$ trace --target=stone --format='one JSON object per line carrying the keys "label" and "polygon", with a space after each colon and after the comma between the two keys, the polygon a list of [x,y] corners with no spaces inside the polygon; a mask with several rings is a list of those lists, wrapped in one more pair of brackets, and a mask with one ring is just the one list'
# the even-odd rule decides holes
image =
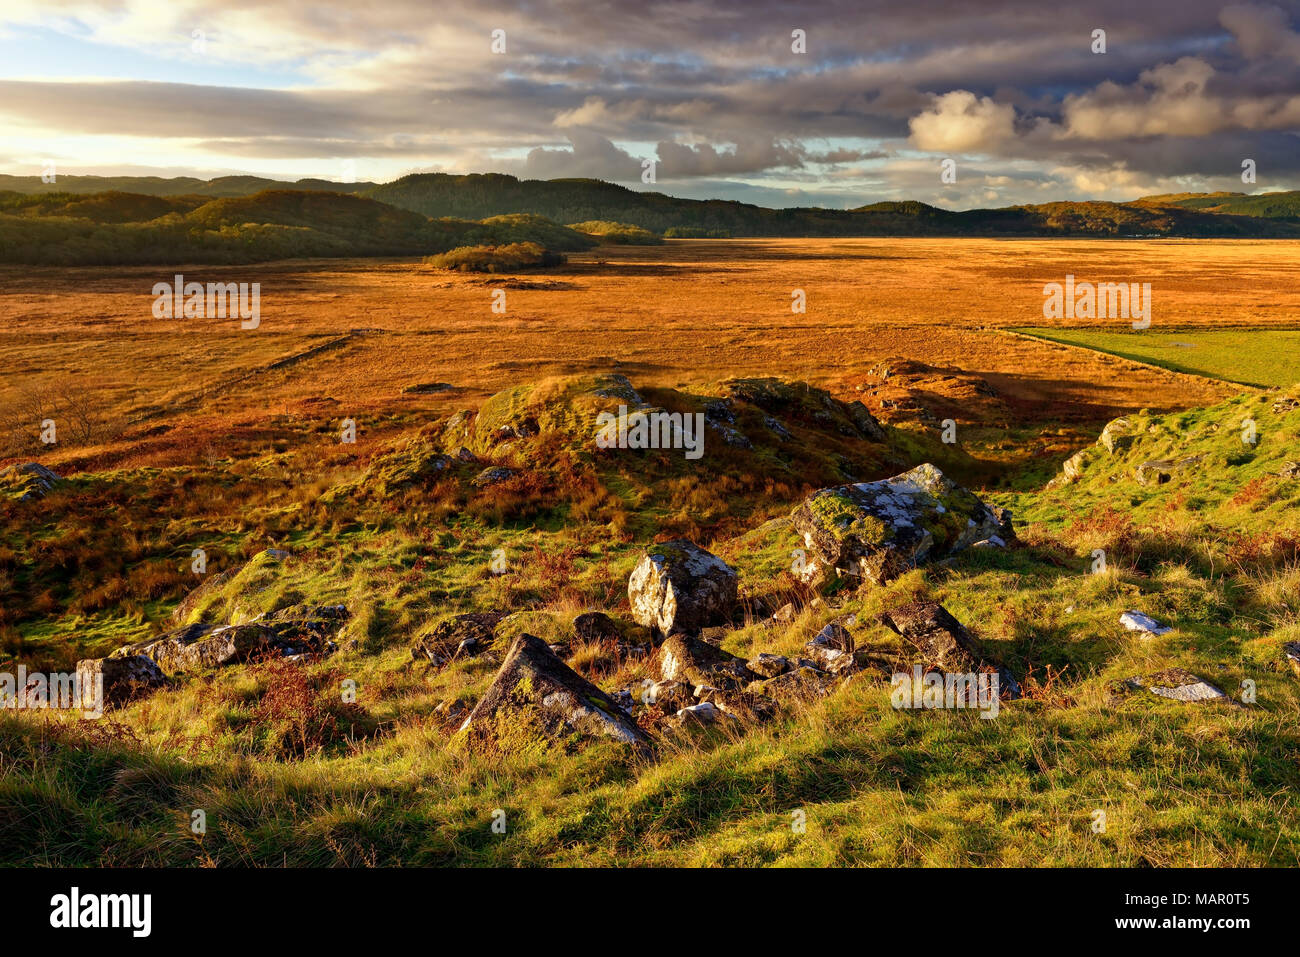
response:
{"label": "stone", "polygon": [[1287,461],[1281,468],[1278,473],[1280,477],[1291,479],[1296,479],[1300,478],[1300,462],[1292,461]]}
{"label": "stone", "polygon": [[414,661],[426,661],[436,666],[440,666],[458,657],[477,655],[491,648],[495,640],[495,627],[501,616],[498,612],[461,614],[440,622],[429,635],[415,642],[410,649]]}
{"label": "stone", "polygon": [[760,653],[746,663],[747,668],[755,674],[767,678],[771,678],[789,671],[791,667],[789,659],[783,656],[766,653]]}
{"label": "stone", "polygon": [[62,480],[57,474],[47,467],[36,462],[28,462],[0,469],[0,491],[17,501],[27,501],[42,498],[55,488]]}
{"label": "stone", "polygon": [[551,652],[543,640],[524,633],[517,638],[488,689],[457,732],[470,750],[482,753],[539,753],[574,750],[596,741],[613,742],[639,754],[649,754],[652,741],[611,697],[570,669]]}
{"label": "stone", "polygon": [[878,618],[881,622],[913,645],[926,658],[925,662],[947,673],[971,674],[994,669],[999,677],[1000,693],[1004,691],[1009,698],[1018,698],[1021,694],[1020,686],[1008,669],[998,663],[986,663],[980,656],[978,644],[968,630],[939,603],[931,601],[916,601],[888,610]]}
{"label": "stone", "polygon": [[725,713],[711,702],[702,702],[679,710],[665,725],[670,728],[680,728],[691,724],[702,725],[711,725],[726,717]]}
{"label": "stone", "polygon": [[505,481],[513,477],[517,472],[513,469],[502,466],[484,468],[471,482],[472,486],[476,488],[485,488]]}
{"label": "stone", "polygon": [[777,714],[777,704],[772,698],[761,693],[741,690],[709,689],[699,696],[701,703],[711,703],[728,715],[748,724],[755,724],[767,721]]}
{"label": "stone", "polygon": [[1082,478],[1084,466],[1086,459],[1086,450],[1076,453],[1066,460],[1063,466],[1063,479],[1066,484],[1075,482]]}
{"label": "stone", "polygon": [[237,625],[219,625],[193,624],[159,638],[127,646],[113,653],[112,657],[119,658],[145,656],[153,660],[164,673],[169,675],[225,666],[234,663],[245,662],[256,655],[272,649],[273,631],[264,624],[250,623]]}
{"label": "stone", "polygon": [[1097,442],[1109,453],[1113,455],[1131,446],[1137,437],[1132,431],[1132,425],[1128,419],[1122,417],[1111,421],[1104,428]]}
{"label": "stone", "polygon": [[694,703],[694,696],[691,688],[679,681],[666,680],[652,683],[645,687],[638,699],[639,703],[649,706],[657,706],[668,712],[675,712]]}
{"label": "stone", "polygon": [[730,623],[736,604],[738,584],[737,573],[730,565],[689,541],[675,540],[650,546],[630,575],[628,593],[634,621],[658,635],[668,635],[678,631],[694,634],[706,627]]}
{"label": "stone", "polygon": [[81,692],[83,706],[88,705],[97,691],[97,683],[102,680],[103,704],[121,704],[166,685],[167,679],[154,661],[144,656],[125,657],[81,660],[76,665],[76,679]]}
{"label": "stone", "polygon": [[805,644],[804,651],[820,670],[832,673],[840,673],[852,670],[854,666],[854,637],[841,623],[831,622]]}
{"label": "stone", "polygon": [[1231,701],[1223,691],[1188,671],[1181,668],[1173,668],[1143,676],[1137,676],[1127,679],[1126,684],[1134,688],[1144,689],[1160,697],[1181,702]]}
{"label": "stone", "polygon": [[798,577],[811,582],[832,570],[882,584],[923,562],[939,560],[1004,531],[999,516],[972,493],[950,481],[936,466],[925,464],[889,479],[820,490],[795,509],[790,518],[812,554]]}
{"label": "stone", "polygon": [[1148,635],[1162,635],[1172,631],[1171,627],[1162,625],[1152,618],[1139,611],[1129,610],[1120,616],[1119,621],[1127,630],[1142,632]]}
{"label": "stone", "polygon": [[783,703],[812,700],[829,694],[836,685],[836,680],[831,676],[812,667],[804,665],[770,679],[753,682],[746,686],[745,691],[752,694],[758,694]]}
{"label": "stone", "polygon": [[609,641],[622,642],[622,635],[613,619],[601,612],[588,612],[576,616],[573,621],[573,631],[579,640],[592,643]]}
{"label": "stone", "polygon": [[1300,676],[1300,642],[1286,643],[1283,647],[1284,656],[1297,676]]}
{"label": "stone", "polygon": [[660,648],[660,667],[663,680],[688,682],[693,685],[703,685],[720,688],[738,688],[755,679],[756,675],[748,669],[744,660],[702,640],[679,633],[670,636]]}

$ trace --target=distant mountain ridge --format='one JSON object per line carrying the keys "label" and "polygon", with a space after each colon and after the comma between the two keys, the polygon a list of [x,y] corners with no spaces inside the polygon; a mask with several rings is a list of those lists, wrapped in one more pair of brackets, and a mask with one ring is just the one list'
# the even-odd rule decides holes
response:
{"label": "distant mountain ridge", "polygon": [[387,184],[337,184],[315,179],[286,184],[257,177],[225,177],[209,181],[193,179],[62,177],[54,184],[42,184],[38,177],[0,177],[0,186],[23,187],[0,192],[0,261],[51,265],[192,262],[229,263],[291,258],[430,255],[462,246],[533,242],[555,252],[587,248],[597,240],[560,224],[596,225],[613,235],[716,238],[736,237],[1249,238],[1300,238],[1300,192],[1254,195],[1226,193],[1155,196],[1128,202],[1063,202],[950,212],[918,201],[878,202],[845,211],[815,207],[772,209],[733,201],[682,199],[589,179],[523,180],[501,174],[414,174]]}

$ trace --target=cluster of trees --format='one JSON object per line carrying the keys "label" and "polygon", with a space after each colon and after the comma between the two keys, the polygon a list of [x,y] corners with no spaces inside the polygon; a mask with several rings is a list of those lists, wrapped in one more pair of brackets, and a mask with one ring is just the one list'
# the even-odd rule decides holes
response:
{"label": "cluster of trees", "polygon": [[515,214],[474,221],[446,218],[436,219],[359,196],[316,191],[272,190],[245,197],[205,200],[201,197],[163,198],[123,193],[107,193],[89,196],[0,194],[0,262],[52,265],[165,264],[188,263],[233,264],[291,258],[426,255],[465,246],[532,242],[554,251],[577,251],[597,244],[589,236],[532,214]]}
{"label": "cluster of trees", "polygon": [[663,243],[663,238],[652,232],[630,224],[596,220],[579,223],[570,224],[569,228],[588,235],[599,237],[600,241],[607,244],[644,245],[658,245]]}

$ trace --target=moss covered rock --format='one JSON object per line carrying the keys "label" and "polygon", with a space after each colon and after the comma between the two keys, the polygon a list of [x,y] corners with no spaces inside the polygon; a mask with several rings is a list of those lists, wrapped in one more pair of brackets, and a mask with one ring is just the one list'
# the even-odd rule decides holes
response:
{"label": "moss covered rock", "polygon": [[736,605],[738,581],[735,569],[713,554],[687,540],[674,540],[650,546],[629,577],[628,594],[634,620],[658,634],[667,635],[677,631],[695,634],[705,627],[729,624]]}
{"label": "moss covered rock", "polygon": [[818,580],[830,570],[883,583],[922,562],[941,559],[974,543],[1009,533],[1008,522],[971,492],[946,478],[936,466],[927,463],[889,479],[819,490],[791,513],[792,522],[812,553],[799,572],[806,582]]}
{"label": "moss covered rock", "polygon": [[541,639],[524,633],[515,641],[490,687],[458,731],[462,744],[479,753],[545,753],[553,750],[570,751],[594,741],[611,741],[640,753],[648,753],[652,741],[610,697],[565,665]]}

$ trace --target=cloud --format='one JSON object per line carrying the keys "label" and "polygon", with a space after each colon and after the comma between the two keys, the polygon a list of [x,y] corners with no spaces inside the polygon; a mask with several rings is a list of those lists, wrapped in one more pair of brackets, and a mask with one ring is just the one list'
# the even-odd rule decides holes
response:
{"label": "cloud", "polygon": [[[373,180],[422,169],[497,170],[530,177],[589,176],[639,185],[642,158],[658,158],[659,189],[695,191],[706,185],[779,203],[784,196],[828,196],[859,205],[880,198],[916,198],[940,203],[1037,200],[1054,188],[1084,198],[1177,181],[1188,189],[1223,187],[1245,156],[1257,159],[1270,188],[1300,186],[1300,34],[1294,5],[1216,0],[1098,0],[1063,7],[1034,0],[911,0],[905,5],[879,5],[863,18],[858,0],[814,0],[794,8],[780,0],[647,4],[640,0],[608,0],[599,17],[570,0],[488,7],[475,0],[441,0],[437,17],[419,0],[362,5],[313,0],[258,4],[248,0],[9,0],[0,11],[0,28],[12,49],[39,51],[0,81],[0,152],[12,156],[80,156],[105,165],[236,169],[281,176],[328,174],[347,156]],[[938,191],[935,156],[979,157],[982,173],[1007,182],[959,181],[957,190]],[[1105,56],[1090,52],[1091,30],[1106,27],[1110,42]],[[807,30],[807,54],[790,50],[790,31]],[[491,53],[490,33],[506,30],[507,53]],[[195,28],[208,38],[202,54],[190,46]]]}
{"label": "cloud", "polygon": [[981,152],[1008,142],[1014,137],[1015,109],[1009,105],[1000,105],[988,97],[978,97],[968,90],[956,90],[937,97],[930,109],[912,118],[909,122],[912,143],[920,149],[939,152]]}

